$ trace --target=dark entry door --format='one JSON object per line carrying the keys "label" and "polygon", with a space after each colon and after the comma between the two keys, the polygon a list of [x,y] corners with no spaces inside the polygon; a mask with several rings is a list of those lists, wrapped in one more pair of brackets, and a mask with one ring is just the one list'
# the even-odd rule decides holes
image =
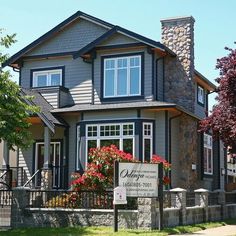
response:
{"label": "dark entry door", "polygon": [[[61,173],[61,143],[59,142],[51,142],[50,149],[50,155],[49,164],[52,168],[52,182],[53,188],[60,188],[61,186],[61,177],[60,179]],[[43,168],[44,160],[44,143],[36,143],[36,162],[35,160],[36,165],[35,167],[36,171]],[[36,177],[36,186],[41,186],[41,177],[42,176],[38,175]]]}

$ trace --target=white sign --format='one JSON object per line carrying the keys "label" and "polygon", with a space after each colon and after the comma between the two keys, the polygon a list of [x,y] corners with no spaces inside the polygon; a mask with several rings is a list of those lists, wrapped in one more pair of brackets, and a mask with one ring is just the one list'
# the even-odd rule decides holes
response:
{"label": "white sign", "polygon": [[113,200],[114,198],[113,203],[114,205],[121,204],[127,204],[126,192],[126,188],[122,187],[118,187],[114,188],[114,196]]}
{"label": "white sign", "polygon": [[121,187],[125,187],[126,189],[126,193],[128,197],[158,197],[158,164],[133,163],[119,163],[119,169],[118,174],[119,186]]}

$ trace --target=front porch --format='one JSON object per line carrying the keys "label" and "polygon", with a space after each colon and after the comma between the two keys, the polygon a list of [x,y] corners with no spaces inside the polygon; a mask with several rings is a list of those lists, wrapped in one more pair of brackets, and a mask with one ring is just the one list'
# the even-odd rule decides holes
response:
{"label": "front porch", "polygon": [[21,187],[21,186],[39,189],[68,189],[68,168],[67,147],[68,143],[67,136],[67,126],[59,126],[55,127],[54,132],[44,125],[42,121],[34,118],[30,121],[34,124],[30,128],[32,133],[33,143],[29,149],[25,150],[17,149],[17,161],[16,166],[10,166],[9,150],[6,142],[4,142],[3,153],[3,162],[0,171],[0,176],[1,188]]}

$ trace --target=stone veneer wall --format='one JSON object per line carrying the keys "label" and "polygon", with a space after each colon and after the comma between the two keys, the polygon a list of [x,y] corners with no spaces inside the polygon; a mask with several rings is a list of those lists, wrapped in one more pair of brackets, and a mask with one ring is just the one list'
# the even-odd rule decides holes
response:
{"label": "stone veneer wall", "polygon": [[[198,121],[192,117],[189,116],[185,114],[184,114],[180,117],[179,124],[179,158],[178,156],[179,165],[180,169],[175,171],[178,171],[179,179],[176,186],[190,190],[196,189],[200,187],[201,181],[198,176],[197,170],[192,171],[192,164],[198,164],[198,137],[197,133]],[[171,168],[175,168],[174,166]]]}
{"label": "stone veneer wall", "polygon": [[181,18],[177,18],[167,19],[161,20],[162,26],[162,43],[176,53],[177,57],[173,57],[169,56],[165,58],[165,101],[177,103],[193,113],[194,111],[195,94],[194,69],[194,21],[195,21],[193,17],[185,17]]}

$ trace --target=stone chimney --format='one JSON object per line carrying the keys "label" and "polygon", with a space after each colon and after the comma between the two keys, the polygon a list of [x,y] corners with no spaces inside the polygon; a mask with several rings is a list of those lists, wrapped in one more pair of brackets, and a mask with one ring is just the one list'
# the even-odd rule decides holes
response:
{"label": "stone chimney", "polygon": [[161,20],[162,28],[162,43],[174,52],[176,53],[177,57],[175,58],[167,57],[165,61],[165,100],[167,101],[176,103],[182,106],[188,110],[194,112],[195,93],[194,80],[194,25],[195,19],[191,16],[187,17],[180,17],[165,19]]}

